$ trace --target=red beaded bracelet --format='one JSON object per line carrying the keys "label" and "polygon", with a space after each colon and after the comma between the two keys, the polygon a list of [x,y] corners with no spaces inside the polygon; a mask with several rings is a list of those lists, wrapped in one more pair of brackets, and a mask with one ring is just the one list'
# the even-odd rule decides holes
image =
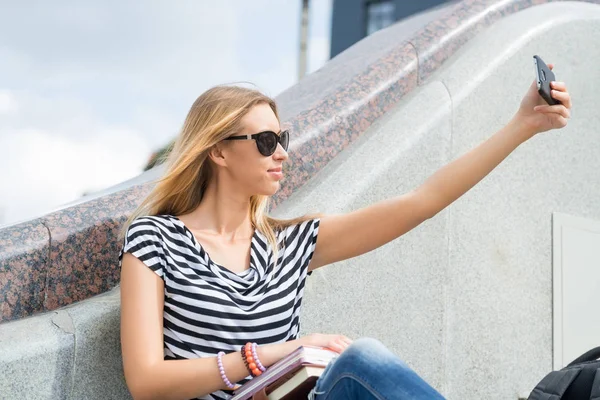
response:
{"label": "red beaded bracelet", "polygon": [[247,367],[253,377],[256,377],[261,375],[263,371],[260,370],[257,364],[258,358],[257,356],[256,359],[252,351],[252,343],[249,342],[243,347],[242,352],[242,356],[246,362]]}

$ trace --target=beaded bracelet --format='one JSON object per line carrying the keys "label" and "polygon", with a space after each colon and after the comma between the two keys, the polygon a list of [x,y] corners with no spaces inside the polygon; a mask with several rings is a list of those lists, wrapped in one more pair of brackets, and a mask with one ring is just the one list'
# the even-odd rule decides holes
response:
{"label": "beaded bracelet", "polygon": [[232,384],[226,376],[222,361],[222,357],[226,354],[222,351],[217,353],[217,362],[220,373],[220,375],[223,381],[229,389],[236,389],[237,387],[236,385]]}
{"label": "beaded bracelet", "polygon": [[247,364],[248,369],[253,377],[256,377],[261,375],[263,371],[259,369],[256,363],[256,361],[252,352],[252,345],[251,343],[247,343],[244,348],[243,351]]}
{"label": "beaded bracelet", "polygon": [[257,345],[256,343],[252,343],[252,347],[251,348],[253,357],[256,364],[258,368],[261,372],[265,372],[267,370],[266,369],[261,363],[258,357],[257,352]]}
{"label": "beaded bracelet", "polygon": [[242,346],[240,350],[242,359],[246,367],[250,374],[252,374],[247,358],[247,356],[245,351],[246,345]]}

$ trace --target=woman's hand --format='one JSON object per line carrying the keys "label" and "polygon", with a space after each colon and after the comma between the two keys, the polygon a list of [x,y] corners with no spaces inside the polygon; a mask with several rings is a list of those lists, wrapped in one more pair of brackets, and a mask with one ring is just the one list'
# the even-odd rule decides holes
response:
{"label": "woman's hand", "polygon": [[[564,83],[555,81],[551,82],[551,96],[562,103],[560,104],[549,106],[538,93],[536,81],[534,80],[528,91],[522,100],[520,107],[513,120],[521,126],[525,127],[527,132],[532,136],[539,133],[553,129],[557,129],[565,127],[570,116],[570,110],[572,105],[570,96]],[[549,69],[553,69],[553,64],[548,64]]]}
{"label": "woman's hand", "polygon": [[332,350],[338,353],[342,353],[353,341],[347,337],[342,335],[338,335],[320,334],[316,333],[303,337],[299,339],[302,345],[305,345],[317,347],[324,347]]}

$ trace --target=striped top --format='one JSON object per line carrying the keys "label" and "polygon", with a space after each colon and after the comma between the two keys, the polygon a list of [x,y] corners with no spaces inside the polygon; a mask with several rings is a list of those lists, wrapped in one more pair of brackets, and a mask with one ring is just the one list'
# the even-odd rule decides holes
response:
{"label": "striped top", "polygon": [[[300,312],[308,266],[314,252],[318,233],[319,219],[308,220],[276,232],[279,251],[276,261],[265,236],[256,230],[251,240],[250,268],[240,273],[235,273],[212,261],[192,233],[177,217],[168,215],[138,217],[128,228],[123,248],[119,256],[119,267],[125,252],[131,253],[159,276],[164,282],[164,312],[163,317],[164,359],[187,359],[203,357],[214,357],[220,351],[228,352],[239,351],[242,345],[250,341],[260,344],[280,343],[298,338]],[[201,399],[227,399],[231,397],[231,391],[218,391]]]}

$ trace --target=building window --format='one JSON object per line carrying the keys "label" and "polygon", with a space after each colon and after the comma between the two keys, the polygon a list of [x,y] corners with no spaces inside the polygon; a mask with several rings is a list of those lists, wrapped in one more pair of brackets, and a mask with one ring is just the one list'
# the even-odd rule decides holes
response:
{"label": "building window", "polygon": [[366,4],[367,30],[366,34],[369,35],[379,30],[392,25],[395,21],[394,14],[395,16],[395,5],[393,1],[368,1]]}

